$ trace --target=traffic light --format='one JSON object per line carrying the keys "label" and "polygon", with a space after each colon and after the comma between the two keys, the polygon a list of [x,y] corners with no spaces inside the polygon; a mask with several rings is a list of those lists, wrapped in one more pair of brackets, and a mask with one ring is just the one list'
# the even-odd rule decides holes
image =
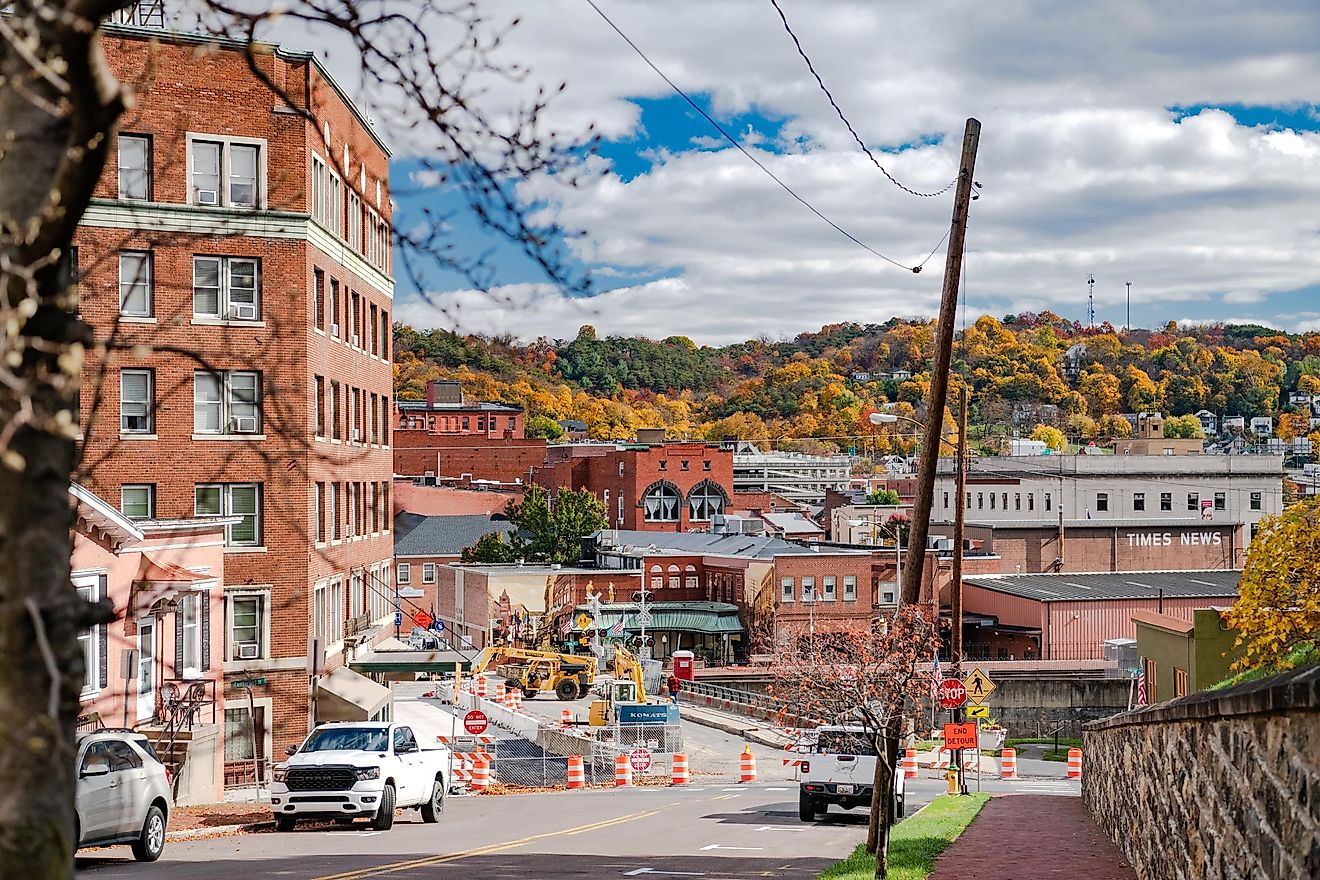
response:
{"label": "traffic light", "polygon": [[641,590],[632,592],[632,601],[640,603],[651,598],[652,592],[648,590]]}

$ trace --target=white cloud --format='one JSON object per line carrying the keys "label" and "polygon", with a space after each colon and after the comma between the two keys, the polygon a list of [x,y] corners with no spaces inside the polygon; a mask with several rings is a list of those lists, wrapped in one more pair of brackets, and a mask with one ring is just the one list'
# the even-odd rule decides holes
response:
{"label": "white cloud", "polygon": [[[1223,303],[1256,320],[1269,320],[1271,294],[1320,283],[1314,204],[1320,201],[1320,135],[1243,127],[1215,109],[1176,121],[1169,106],[1309,104],[1320,76],[1320,10],[1305,0],[1270,5],[1269,11],[1224,0],[1197,5],[1196,15],[1159,3],[1042,4],[1029,2],[889,4],[788,0],[784,7],[818,68],[861,133],[872,144],[901,144],[940,134],[944,142],[882,157],[889,170],[916,188],[938,189],[954,172],[964,116],[976,115],[984,124],[976,177],[986,184],[969,226],[966,284],[970,310],[1052,309],[1079,318],[1085,313],[1087,273],[1095,273],[1097,319],[1122,324],[1127,280],[1137,312],[1223,313]],[[942,249],[917,276],[866,255],[813,217],[735,151],[692,148],[679,154],[657,148],[655,169],[628,182],[609,174],[573,190],[533,179],[521,188],[527,199],[548,199],[566,226],[589,232],[575,247],[582,258],[613,266],[599,279],[607,284],[635,272],[673,274],[663,281],[617,288],[589,301],[567,301],[541,286],[521,285],[501,290],[509,302],[470,292],[437,294],[437,302],[457,304],[460,324],[527,335],[571,336],[580,323],[595,323],[601,332],[684,333],[704,343],[796,332],[831,322],[934,312],[943,268]],[[951,198],[914,200],[888,184],[857,149],[803,66],[769,5],[759,0],[642,3],[612,1],[601,5],[685,90],[711,93],[718,112],[756,110],[787,118],[785,139],[805,138],[809,147],[786,155],[758,154],[777,174],[858,237],[905,264],[920,261],[948,227]],[[607,139],[637,136],[640,115],[628,97],[669,97],[669,89],[579,0],[484,4],[494,20],[523,15],[504,51],[531,70],[531,81],[569,84],[547,112],[547,128],[579,132],[592,122]],[[484,100],[495,115],[527,95],[527,85],[491,79]],[[713,133],[696,117],[676,142],[708,147]],[[400,318],[442,324],[450,317],[401,303]]]}

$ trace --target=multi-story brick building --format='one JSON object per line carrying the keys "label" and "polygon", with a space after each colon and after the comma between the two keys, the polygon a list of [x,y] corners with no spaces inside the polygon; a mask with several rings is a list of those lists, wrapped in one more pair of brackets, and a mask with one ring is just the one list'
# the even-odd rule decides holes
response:
{"label": "multi-story brick building", "polygon": [[679,532],[708,529],[729,509],[733,483],[733,457],[731,451],[718,445],[693,442],[670,442],[653,444],[623,445],[584,444],[548,447],[546,464],[533,475],[534,481],[548,488],[564,488],[589,491],[603,501],[610,524],[616,529]]}
{"label": "multi-story brick building", "polygon": [[[115,76],[136,85],[136,104],[124,117],[102,179],[76,237],[82,315],[100,338],[116,342],[101,379],[89,365],[81,403],[88,488],[146,518],[233,517],[225,527],[226,592],[224,666],[226,678],[264,678],[253,696],[266,726],[259,752],[271,756],[305,733],[309,720],[309,638],[319,638],[325,671],[337,667],[372,622],[388,619],[392,552],[390,505],[391,322],[392,294],[388,149],[312,54],[259,45],[254,62],[282,94],[277,96],[249,70],[244,43],[111,24],[102,43]],[[231,699],[225,722],[238,727],[247,723],[246,703]]]}
{"label": "multi-story brick building", "polygon": [[472,400],[465,393],[460,382],[453,380],[431,380],[427,385],[425,400],[398,400],[394,408],[394,428],[399,429],[419,430],[438,435],[455,435],[513,439],[523,438],[525,429],[524,410],[518,406],[496,402]]}
{"label": "multi-story brick building", "polygon": [[527,482],[534,471],[544,465],[547,454],[547,444],[545,439],[502,437],[494,438],[471,434],[446,435],[419,429],[396,429],[392,432],[394,471],[398,476],[423,478],[426,483],[461,486],[499,484],[518,486]]}

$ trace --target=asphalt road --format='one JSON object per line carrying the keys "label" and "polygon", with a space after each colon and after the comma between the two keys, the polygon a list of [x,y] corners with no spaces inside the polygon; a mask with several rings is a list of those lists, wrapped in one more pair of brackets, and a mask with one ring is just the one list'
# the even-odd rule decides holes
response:
{"label": "asphalt road", "polygon": [[[847,855],[865,836],[865,814],[860,810],[831,812],[825,821],[806,825],[797,818],[797,786],[783,784],[717,785],[688,788],[644,788],[450,799],[440,825],[423,825],[415,812],[405,810],[392,831],[345,830],[330,824],[301,826],[293,833],[259,833],[169,844],[160,862],[145,867],[134,862],[125,847],[88,851],[78,861],[79,877],[188,880],[228,877],[243,880],[364,880],[368,878],[583,878],[691,876],[725,880],[762,877],[814,878],[824,866]],[[917,780],[908,796],[911,810],[935,797],[941,787],[937,780]]]}

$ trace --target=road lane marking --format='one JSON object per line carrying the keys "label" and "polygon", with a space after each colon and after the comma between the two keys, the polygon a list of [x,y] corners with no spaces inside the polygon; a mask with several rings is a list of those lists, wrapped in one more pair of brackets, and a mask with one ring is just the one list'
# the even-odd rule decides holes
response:
{"label": "road lane marking", "polygon": [[756,851],[760,851],[764,849],[763,847],[752,847],[730,846],[725,846],[713,843],[701,848],[702,851],[725,850]]}
{"label": "road lane marking", "polygon": [[642,867],[629,872],[625,872],[623,876],[639,876],[645,874],[672,876],[682,876],[699,877],[706,876],[704,872],[683,872],[661,871],[648,867]]}
{"label": "road lane marking", "polygon": [[798,832],[802,832],[808,830],[807,828],[790,826],[773,826],[763,825],[752,830],[758,832],[777,831]]}
{"label": "road lane marking", "polygon": [[712,800],[716,801],[720,801],[732,799],[736,798],[740,795],[734,794],[727,795],[723,795],[712,798]]}
{"label": "road lane marking", "polygon": [[783,792],[790,790],[787,788],[767,788],[766,791],[769,792]]}
{"label": "road lane marking", "polygon": [[580,834],[654,816],[668,807],[662,807],[562,830],[542,833],[514,840],[482,846],[458,852],[387,864],[318,877],[313,880],[355,880],[451,862],[473,857],[492,854],[523,846],[530,843],[550,838]]}

